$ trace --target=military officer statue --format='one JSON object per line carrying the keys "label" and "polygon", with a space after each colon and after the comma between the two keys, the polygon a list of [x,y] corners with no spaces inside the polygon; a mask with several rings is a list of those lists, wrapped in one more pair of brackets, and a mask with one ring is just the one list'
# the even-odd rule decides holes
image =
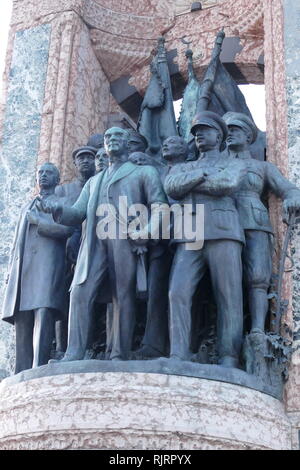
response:
{"label": "military officer statue", "polygon": [[[69,183],[58,185],[55,189],[55,194],[60,197],[64,197],[64,204],[71,206],[74,204],[80,195],[83,187],[90,177],[94,176],[96,171],[95,162],[96,148],[87,145],[78,148],[73,151],[72,156],[76,172],[76,176],[74,180]],[[70,287],[74,272],[74,268],[76,263],[81,240],[82,228],[80,223],[74,230],[74,232],[67,242],[66,249],[66,260],[67,266],[66,270],[67,286]],[[68,322],[68,303],[67,303],[64,317],[60,320],[56,322],[56,330],[55,334],[56,340],[56,357],[59,358],[63,356],[67,346]]]}
{"label": "military officer statue", "polygon": [[300,190],[283,176],[275,165],[269,162],[257,160],[252,158],[249,147],[257,138],[257,128],[249,117],[242,113],[230,112],[222,116],[228,127],[227,150],[228,156],[248,163],[247,175],[243,178],[240,188],[234,195],[241,225],[244,230],[246,243],[243,249],[244,280],[247,288],[249,307],[251,318],[251,332],[256,333],[265,332],[265,322],[268,309],[268,300],[267,296],[272,272],[272,237],[273,231],[267,209],[261,200],[262,194],[271,191],[283,200],[285,212],[289,213],[300,208]]}
{"label": "military officer statue", "polygon": [[186,360],[190,359],[191,316],[192,302],[196,289],[207,269],[209,269],[213,291],[217,307],[218,320],[217,327],[219,364],[226,367],[237,367],[242,340],[243,325],[242,278],[241,252],[244,241],[244,235],[239,223],[239,219],[232,194],[238,187],[246,171],[243,163],[236,159],[224,158],[220,152],[220,147],[227,137],[227,126],[220,116],[208,111],[200,113],[194,120],[191,130],[200,154],[199,160],[174,166],[166,178],[164,187],[168,196],[183,204],[190,204],[192,217],[196,217],[196,204],[204,205],[204,244],[201,249],[187,250],[183,239],[178,242],[171,273],[169,296],[170,308],[170,355],[172,359]]}

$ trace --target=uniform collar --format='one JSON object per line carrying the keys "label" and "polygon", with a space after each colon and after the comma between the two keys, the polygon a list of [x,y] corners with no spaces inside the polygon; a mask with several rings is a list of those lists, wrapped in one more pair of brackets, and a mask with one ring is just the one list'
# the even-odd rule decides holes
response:
{"label": "uniform collar", "polygon": [[252,158],[249,150],[245,150],[240,152],[232,151],[234,150],[229,150],[229,153],[230,157],[234,158],[243,159],[247,159]]}
{"label": "uniform collar", "polygon": [[205,152],[201,152],[199,157],[198,159],[199,161],[204,160],[208,161],[220,159],[222,156],[222,155],[219,150],[214,149],[214,150],[207,151]]}

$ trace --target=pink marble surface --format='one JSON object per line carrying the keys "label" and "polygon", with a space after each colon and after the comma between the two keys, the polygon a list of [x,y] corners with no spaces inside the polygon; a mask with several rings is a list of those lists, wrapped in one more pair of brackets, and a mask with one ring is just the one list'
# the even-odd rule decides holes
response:
{"label": "pink marble surface", "polygon": [[[188,40],[192,42],[190,46],[194,52],[194,57],[195,69],[198,77],[200,79],[210,59],[216,35],[224,26],[225,33],[227,37],[232,37],[239,36],[241,39],[241,44],[244,48],[235,58],[235,62],[248,79],[253,83],[263,83],[263,76],[256,64],[263,51],[263,9],[262,2],[258,0],[254,0],[250,3],[244,0],[230,0],[225,2],[221,2],[213,8],[206,9],[196,12],[176,17],[176,21],[174,27],[169,30],[166,35],[166,45],[169,50],[177,49],[177,56],[174,60],[178,65],[180,71],[185,77],[187,68],[185,54],[186,46],[181,42],[181,38],[185,35]],[[148,66],[146,65],[141,68],[139,63],[137,70],[133,70],[130,83],[137,87],[139,91],[143,93],[148,81]],[[96,45],[97,55],[100,54]]]}
{"label": "pink marble surface", "polygon": [[236,56],[236,63],[252,82],[261,83],[263,79],[256,63],[263,50],[263,2],[259,0],[235,0],[219,1],[215,6],[196,12],[175,16],[176,10],[176,3],[166,0],[141,2],[124,0],[120,2],[115,0],[74,0],[52,1],[42,0],[37,3],[33,0],[20,0],[15,3],[12,24],[19,29],[27,28],[42,22],[51,21],[64,12],[74,13],[86,24],[91,27],[91,38],[94,50],[108,79],[112,81],[122,76],[125,72],[133,75],[133,81],[139,84],[139,89],[145,90],[147,73],[142,68],[147,66],[151,59],[151,53],[156,44],[156,40],[161,34],[166,33],[168,48],[178,50],[178,63],[180,71],[184,74],[186,70],[186,63],[184,54],[185,48],[180,39],[183,35],[188,35],[191,39],[196,58],[196,68],[200,76],[208,62],[216,33],[224,26],[227,37],[240,35],[244,50]]}
{"label": "pink marble surface", "polygon": [[58,165],[61,170],[61,178],[63,182],[75,176],[71,154],[75,147],[85,144],[92,133],[105,131],[109,109],[109,84],[95,55],[91,46],[88,28],[72,11],[61,15],[52,22],[52,37],[50,51],[49,64],[44,104],[40,145],[39,161],[49,160]]}
{"label": "pink marble surface", "polygon": [[[265,39],[264,43],[265,59],[265,79],[266,101],[267,141],[267,159],[277,165],[284,174],[288,177],[288,145],[287,122],[287,111],[286,92],[285,69],[283,25],[283,13],[281,0],[264,0],[264,19]],[[274,198],[270,198],[271,218],[275,230],[276,252],[280,254],[283,239],[285,231],[285,227],[282,223],[282,215],[281,204]],[[283,298],[291,299],[292,293],[291,274],[287,273],[284,280]],[[292,319],[291,302],[290,300],[288,311],[284,321],[292,328]]]}

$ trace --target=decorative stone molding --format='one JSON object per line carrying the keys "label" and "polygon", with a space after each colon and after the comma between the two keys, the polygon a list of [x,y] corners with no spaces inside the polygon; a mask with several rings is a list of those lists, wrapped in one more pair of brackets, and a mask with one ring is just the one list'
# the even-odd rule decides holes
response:
{"label": "decorative stone molding", "polygon": [[[91,38],[96,56],[100,62],[109,81],[114,81],[126,73],[134,76],[134,82],[139,83],[144,74],[140,69],[147,66],[151,59],[151,54],[156,44],[156,39],[162,34],[167,33],[168,50],[178,50],[178,64],[179,70],[183,75],[187,72],[184,51],[185,47],[181,42],[180,38],[188,33],[193,42],[192,47],[199,58],[195,65],[197,72],[200,76],[208,62],[213,44],[216,31],[224,27],[227,37],[240,37],[243,50],[236,57],[235,62],[247,79],[252,82],[262,83],[263,79],[261,71],[255,65],[263,51],[263,3],[259,0],[254,0],[250,3],[246,0],[232,0],[213,2],[204,2],[204,6],[211,5],[203,10],[182,15],[176,17],[177,7],[176,3],[166,0],[141,2],[88,0],[54,0],[50,2],[43,0],[37,3],[33,0],[16,0],[12,20],[12,26],[18,29],[24,29],[45,22],[50,22],[63,13],[73,13],[91,29]],[[139,89],[144,90],[147,83],[141,83]],[[200,52],[203,56],[200,60]]]}
{"label": "decorative stone molding", "polygon": [[4,380],[0,386],[0,449],[146,449],[158,449],[163,450],[174,449],[291,449],[291,427],[281,402],[265,394],[236,385],[201,379],[140,373],[84,373],[41,378],[14,385],[6,385]]}
{"label": "decorative stone molding", "polygon": [[74,176],[74,169],[71,155],[74,148],[86,142],[90,134],[103,131],[106,127],[109,110],[109,84],[98,61],[95,56],[91,46],[88,28],[74,12],[61,14],[52,24],[53,30],[52,35],[44,105],[39,157],[39,161],[44,161],[48,159],[57,165],[61,169],[61,182],[69,180]]}
{"label": "decorative stone molding", "polygon": [[[180,74],[187,78],[187,67],[185,53],[186,47],[180,39],[185,35],[191,43],[190,47],[194,52],[194,63],[196,74],[200,79],[209,61],[214,44],[216,33],[224,27],[226,38],[236,38],[240,40],[241,51],[232,57],[232,61],[244,76],[244,81],[255,83],[263,83],[264,79],[262,71],[257,64],[263,53],[263,40],[264,36],[263,25],[263,5],[261,1],[255,0],[250,3],[245,0],[230,0],[219,3],[214,7],[176,17],[175,25],[166,33],[166,43],[169,51],[176,50],[177,55],[175,60]],[[148,82],[148,65],[141,67],[142,59],[139,55],[139,61],[132,73],[130,84],[134,86],[143,94]],[[100,39],[95,44],[96,55],[100,57],[100,43]],[[145,50],[143,42],[138,46],[137,53],[142,55]],[[94,41],[96,33],[92,32]],[[122,54],[127,54],[125,49]],[[150,59],[148,55],[147,65]],[[149,52],[151,51],[149,44]]]}

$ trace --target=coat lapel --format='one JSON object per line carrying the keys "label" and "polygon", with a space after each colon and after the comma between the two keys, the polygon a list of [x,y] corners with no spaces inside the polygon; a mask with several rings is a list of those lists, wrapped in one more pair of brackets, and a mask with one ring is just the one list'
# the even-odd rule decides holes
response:
{"label": "coat lapel", "polygon": [[[96,240],[96,233],[95,229],[96,223],[96,214],[99,197],[100,188],[102,183],[103,177],[107,171],[106,170],[92,178],[90,185],[90,196],[88,204],[88,213],[86,231],[86,237],[83,241],[80,248],[77,264],[80,264],[82,269],[76,269],[71,288],[75,285],[83,284],[87,279],[91,261],[91,253],[93,253],[94,247]],[[119,168],[113,176],[109,185],[110,186],[135,170],[137,166],[130,162],[126,162]]]}
{"label": "coat lapel", "polygon": [[136,170],[137,167],[138,166],[130,162],[126,162],[118,169],[112,177],[112,178],[109,184],[109,187],[113,184],[121,179],[122,179],[127,176],[131,173]]}

